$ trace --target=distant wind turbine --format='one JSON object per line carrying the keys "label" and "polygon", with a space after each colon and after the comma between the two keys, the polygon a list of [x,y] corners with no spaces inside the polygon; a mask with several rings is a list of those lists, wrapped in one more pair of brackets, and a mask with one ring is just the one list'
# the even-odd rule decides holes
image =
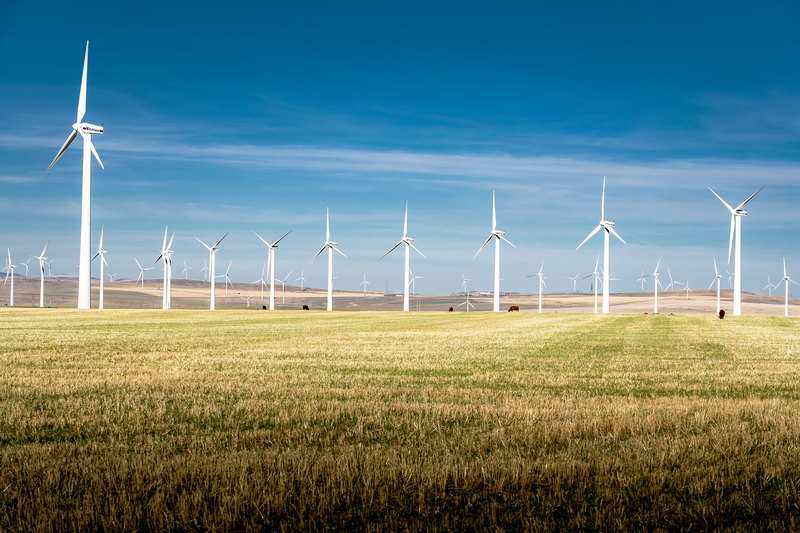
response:
{"label": "distant wind turbine", "polygon": [[100,285],[98,305],[98,309],[104,309],[104,267],[108,265],[105,259],[106,250],[103,250],[103,246],[104,226],[101,226],[101,234],[97,253],[92,257],[92,261],[99,256],[100,258]]}
{"label": "distant wind turbine", "polygon": [[182,273],[186,274],[185,275],[185,280],[188,280],[188,270],[193,269],[193,267],[188,267],[185,260],[184,261],[184,265],[185,267]]}
{"label": "distant wind turbine", "polygon": [[290,271],[284,279],[279,281],[282,285],[282,304],[285,304],[285,285],[288,279],[288,278],[292,271]]}
{"label": "distant wind turbine", "polygon": [[87,40],[85,58],[77,114],[77,121],[72,127],[72,131],[48,168],[47,173],[64,153],[80,133],[83,140],[82,201],[81,216],[81,230],[79,262],[78,309],[90,309],[91,305],[91,193],[91,178],[92,154],[96,158],[101,167],[104,168],[102,163],[92,143],[92,135],[103,135],[103,127],[81,122],[86,111],[86,99],[89,44]]}
{"label": "distant wind turbine", "polygon": [[512,243],[505,238],[505,232],[496,229],[496,218],[495,197],[495,193],[493,190],[493,211],[492,230],[489,236],[475,255],[473,260],[477,257],[481,250],[490,242],[492,238],[495,238],[495,264],[494,287],[494,291],[493,312],[500,312],[499,304],[500,292],[500,254],[499,241],[502,239],[513,247],[516,248]]}
{"label": "distant wind turbine", "polygon": [[207,274],[209,273],[209,268],[207,262],[207,260],[204,260],[204,266],[202,270],[201,268],[201,272],[203,272],[204,278],[203,282],[208,281],[207,277],[208,278]]}
{"label": "distant wind turbine", "polygon": [[643,288],[646,281],[646,275],[645,277],[643,270],[642,273],[640,277],[635,281],[641,281],[642,283],[641,291],[642,293],[644,292]]}
{"label": "distant wind turbine", "polygon": [[142,290],[144,290],[144,272],[147,270],[153,269],[155,267],[144,268],[139,264],[138,259],[135,258],[135,261],[140,270],[139,276],[137,278],[136,283],[140,280],[142,281]]}
{"label": "distant wind turbine", "polygon": [[[305,292],[303,291],[305,290],[303,285],[307,280],[304,279],[304,271],[305,270],[301,271],[301,277],[297,278],[296,281],[301,281],[301,292]],[[262,298],[263,300],[263,295]]]}
{"label": "distant wind turbine", "polygon": [[687,278],[687,281],[685,285],[686,295],[686,300],[689,300],[689,292],[692,291],[689,287],[689,281]]}
{"label": "distant wind turbine", "polygon": [[8,250],[8,263],[4,270],[6,270],[6,276],[4,284],[8,281],[10,275],[11,278],[9,306],[14,306],[14,271],[17,266],[12,263],[11,258],[10,251],[10,247]]}
{"label": "distant wind turbine", "polygon": [[46,250],[49,245],[50,239],[45,246],[40,256],[30,256],[39,260],[40,270],[40,308],[44,308],[44,278],[45,280],[44,271],[44,265],[47,258],[45,256]]}
{"label": "distant wind turbine", "polygon": [[27,279],[28,275],[28,271],[30,258],[25,262],[21,264],[25,265],[25,276]]}
{"label": "distant wind turbine", "polygon": [[653,276],[655,281],[654,282],[654,314],[658,314],[658,290],[659,286],[661,286],[659,278],[658,269],[660,265],[661,258],[660,258],[654,271],[655,272],[646,276],[648,277]]}
{"label": "distant wind turbine", "polygon": [[215,276],[218,278],[224,278],[225,280],[225,296],[227,300],[228,288],[228,284],[232,284],[229,277],[229,272],[232,262],[233,261],[230,261],[225,273],[225,274]]}
{"label": "distant wind turbine", "polygon": [[785,291],[786,289],[785,296],[785,316],[789,316],[788,310],[789,288],[789,282],[794,283],[800,285],[789,277],[786,272],[785,258],[783,259],[784,275],[783,277],[776,286],[776,288],[785,281]]}
{"label": "distant wind turbine", "polygon": [[665,290],[670,290],[670,287],[672,287],[672,290],[677,290],[675,286],[680,285],[683,283],[673,280],[673,279],[670,271],[668,267],[668,275],[670,279],[670,285],[669,283]]}
{"label": "distant wind turbine", "polygon": [[366,280],[366,276],[364,272],[364,277],[363,281],[359,284],[359,286],[363,285],[364,287],[364,296],[366,295],[366,291],[367,287],[370,283]]}
{"label": "distant wind turbine", "polygon": [[171,261],[171,257],[174,252],[171,248],[177,228],[174,229],[172,237],[167,245],[167,240],[166,240],[168,233],[168,225],[165,230],[164,240],[160,254],[155,262],[156,264],[159,260],[163,260],[164,264],[164,284],[162,298],[162,309],[171,309],[171,280],[172,276]]}
{"label": "distant wind turbine", "polygon": [[[209,246],[199,239],[195,237],[201,244],[209,250],[210,278],[210,310],[215,310],[215,273],[216,255],[219,251],[218,247],[222,241],[229,233],[228,232],[212,246]],[[227,295],[227,282],[226,284],[226,297]]]}
{"label": "distant wind turbine", "polygon": [[113,279],[117,274],[118,273],[110,274],[112,273],[107,273],[107,275],[109,275],[111,283],[112,281],[113,283]]}
{"label": "distant wind turbine", "polygon": [[310,264],[324,251],[327,246],[328,250],[328,287],[327,310],[332,312],[333,308],[332,300],[333,286],[333,257],[332,252],[335,250],[346,258],[346,255],[337,248],[337,243],[330,240],[329,210],[326,210],[326,242],[317,254],[311,260]]}
{"label": "distant wind turbine", "polygon": [[466,294],[466,301],[461,303],[457,306],[466,305],[466,310],[468,313],[471,306],[474,310],[475,309],[474,305],[469,302],[469,292],[467,289],[467,282],[471,280],[466,278],[465,278],[463,274],[462,275],[463,282],[462,284],[464,288],[464,290]]}
{"label": "distant wind turbine", "polygon": [[603,298],[602,311],[605,315],[609,313],[609,280],[608,276],[609,268],[609,235],[612,234],[625,244],[625,242],[617,233],[614,229],[615,222],[605,220],[604,211],[605,177],[603,178],[603,189],[601,203],[601,220],[598,225],[577,248],[578,249],[587,241],[599,231],[604,228],[604,267]]}
{"label": "distant wind turbine", "polygon": [[775,285],[771,284],[770,276],[768,276],[768,285],[763,288],[765,289],[769,289],[769,294],[770,298],[772,295],[771,290],[772,292],[772,289],[777,287],[777,285]]}
{"label": "distant wind turbine", "polygon": [[741,315],[741,221],[742,217],[747,216],[747,211],[741,209],[757,194],[765,187],[762,186],[759,190],[754,193],[746,200],[737,206],[735,209],[728,204],[709,187],[712,193],[727,207],[731,214],[731,221],[729,247],[728,263],[730,263],[731,248],[733,247],[734,237],[734,232],[736,236],[736,241],[734,265],[734,285],[733,308],[733,316]]}
{"label": "distant wind turbine", "polygon": [[251,294],[251,295],[245,298],[244,297],[240,297],[241,299],[246,301],[249,308],[250,304],[250,299],[252,298],[253,294]]}
{"label": "distant wind turbine", "polygon": [[420,276],[415,276],[414,277],[413,272],[410,271],[411,276],[410,283],[412,287],[412,296],[415,296],[415,280],[418,279],[424,279],[424,277]]}
{"label": "distant wind turbine", "polygon": [[275,252],[278,248],[278,243],[288,235],[291,231],[288,232],[273,243],[271,244],[265,240],[259,235],[253,231],[254,234],[263,242],[268,246],[268,268],[270,271],[270,292],[269,309],[274,311],[274,287],[275,279],[274,275],[275,265]]}
{"label": "distant wind turbine", "polygon": [[542,264],[538,273],[531,275],[525,277],[539,277],[539,313],[543,312],[542,311],[542,299],[543,287],[547,288],[544,281],[545,277],[543,275],[543,270],[544,260]]}
{"label": "distant wind turbine", "polygon": [[263,301],[264,300],[263,295],[264,288],[266,285],[265,274],[267,266],[267,263],[265,263],[262,269],[262,275],[260,279],[256,280],[253,282],[251,282],[251,284],[258,283],[260,284],[261,290],[261,301]]}
{"label": "distant wind turbine", "polygon": [[714,257],[714,260],[715,276],[711,284],[709,287],[709,291],[713,285],[715,280],[717,283],[717,316],[720,312],[720,281],[722,277],[719,273],[717,267]]}
{"label": "distant wind turbine", "polygon": [[567,277],[567,279],[571,279],[573,282],[573,293],[574,295],[577,291],[577,278],[579,277],[579,273],[574,277]]}

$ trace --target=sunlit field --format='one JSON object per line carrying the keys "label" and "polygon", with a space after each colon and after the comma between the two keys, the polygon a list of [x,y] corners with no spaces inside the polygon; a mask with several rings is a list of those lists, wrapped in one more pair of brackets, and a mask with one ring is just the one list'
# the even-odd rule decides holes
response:
{"label": "sunlit field", "polygon": [[264,311],[4,310],[0,314],[0,530],[32,531],[419,530],[775,530],[800,528],[800,318],[743,317],[505,313],[409,313]]}

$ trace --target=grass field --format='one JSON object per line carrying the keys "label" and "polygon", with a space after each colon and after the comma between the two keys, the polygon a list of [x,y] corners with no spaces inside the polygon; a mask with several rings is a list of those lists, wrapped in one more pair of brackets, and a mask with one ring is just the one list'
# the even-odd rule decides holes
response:
{"label": "grass field", "polygon": [[3,310],[0,319],[0,529],[6,531],[413,530],[797,530],[800,526],[800,322],[794,318],[625,315],[438,313],[183,311],[98,311],[47,310]]}

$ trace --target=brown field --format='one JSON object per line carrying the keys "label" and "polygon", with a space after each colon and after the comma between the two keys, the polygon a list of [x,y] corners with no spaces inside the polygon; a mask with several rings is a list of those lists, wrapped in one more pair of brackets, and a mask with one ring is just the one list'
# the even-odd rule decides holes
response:
{"label": "brown field", "polygon": [[153,531],[354,530],[358,531],[733,530],[796,530],[800,525],[800,365],[800,323],[795,318],[634,315],[445,313],[255,312],[240,308],[213,313],[199,310],[0,310],[0,531]]}

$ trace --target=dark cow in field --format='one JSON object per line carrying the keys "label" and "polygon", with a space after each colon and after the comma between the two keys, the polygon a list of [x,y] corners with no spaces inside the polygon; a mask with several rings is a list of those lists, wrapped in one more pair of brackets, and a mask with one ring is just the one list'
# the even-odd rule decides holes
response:
{"label": "dark cow in field", "polygon": [[303,305],[303,310],[309,310],[309,309],[308,305]]}
{"label": "dark cow in field", "polygon": [[508,310],[508,312],[518,312],[520,311],[519,306],[510,306]]}
{"label": "dark cow in field", "polygon": [[449,312],[453,312],[454,308],[453,310],[453,307],[450,307],[449,310]]}

